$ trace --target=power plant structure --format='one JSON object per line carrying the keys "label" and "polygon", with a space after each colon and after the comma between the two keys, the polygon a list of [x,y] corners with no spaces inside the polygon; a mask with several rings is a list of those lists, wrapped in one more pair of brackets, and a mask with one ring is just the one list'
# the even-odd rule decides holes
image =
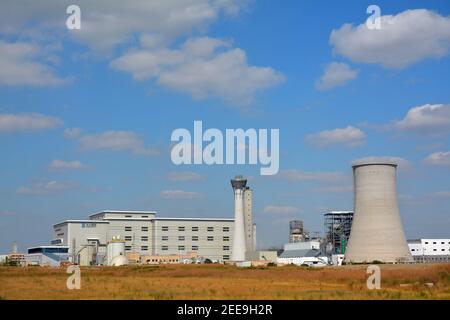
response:
{"label": "power plant structure", "polygon": [[354,215],[349,239],[344,258],[345,263],[369,263],[377,261],[387,263],[414,262],[408,246],[404,233],[397,203],[397,186],[396,182],[397,164],[389,162],[362,162],[353,165],[354,191]]}
{"label": "power plant structure", "polygon": [[232,253],[231,260],[235,262],[241,262],[247,260],[251,254],[255,251],[256,232],[256,227],[253,223],[253,213],[252,196],[253,198],[252,190],[247,185],[247,180],[241,175],[239,175],[230,181],[234,192],[234,204],[235,208],[234,229],[232,247]]}
{"label": "power plant structure", "polygon": [[353,218],[353,211],[330,211],[324,214],[325,241],[326,245],[330,247],[330,254],[345,254],[348,241],[350,234]]}
{"label": "power plant structure", "polygon": [[305,241],[309,239],[309,235],[304,228],[303,221],[301,220],[293,220],[289,222],[289,243],[294,243],[301,242]]}

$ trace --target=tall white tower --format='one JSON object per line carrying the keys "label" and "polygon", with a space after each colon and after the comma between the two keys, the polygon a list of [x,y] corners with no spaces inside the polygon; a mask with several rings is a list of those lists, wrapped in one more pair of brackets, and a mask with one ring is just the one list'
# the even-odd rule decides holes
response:
{"label": "tall white tower", "polygon": [[345,254],[345,261],[351,263],[369,263],[376,261],[391,263],[413,261],[405,237],[399,212],[397,201],[396,172],[397,164],[386,162],[366,162],[353,165],[354,189],[354,215],[349,239]]}
{"label": "tall white tower", "polygon": [[234,191],[235,207],[234,231],[233,236],[232,250],[232,254],[231,261],[245,261],[246,248],[245,229],[244,215],[243,194],[246,186],[247,180],[241,176],[237,176],[231,180],[231,184]]}
{"label": "tall white tower", "polygon": [[246,253],[247,255],[254,251],[254,230],[253,215],[252,194],[252,190],[247,186],[244,190],[243,196],[244,198],[243,204],[244,208],[244,225],[245,229],[246,249]]}

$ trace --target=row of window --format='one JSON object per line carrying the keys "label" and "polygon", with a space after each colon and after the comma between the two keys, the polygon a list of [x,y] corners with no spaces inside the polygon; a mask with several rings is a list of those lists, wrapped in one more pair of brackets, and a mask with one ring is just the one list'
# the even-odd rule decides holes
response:
{"label": "row of window", "polygon": [[[196,232],[200,231],[198,226],[193,226],[192,228],[191,226],[191,231]],[[186,227],[184,226],[179,226],[178,229],[178,231],[186,231]],[[222,231],[225,232],[229,232],[231,228],[227,227],[222,227]],[[125,226],[125,231],[130,232],[128,231],[132,231],[132,226]],[[162,226],[162,231],[169,231],[169,226]],[[207,231],[210,232],[214,232],[214,227],[207,227]],[[144,232],[148,231],[148,227],[141,227],[141,231],[145,231]]]}
{"label": "row of window", "polygon": [[[185,241],[187,237],[183,236],[178,236],[178,241]],[[199,241],[199,237],[197,236],[192,236],[191,239],[193,241]],[[223,236],[222,239],[224,241],[230,241],[230,237],[228,236]],[[125,236],[125,241],[132,241],[132,236]],[[148,236],[141,236],[141,241],[148,241]],[[207,241],[214,241],[214,236],[207,236]],[[169,236],[162,236],[162,241],[167,241],[169,240]]]}
{"label": "row of window", "polygon": [[[421,251],[418,249],[411,249],[411,251]],[[433,249],[434,252],[438,251],[436,250],[438,249]],[[445,251],[445,249],[441,249],[441,251]],[[426,249],[423,250],[426,251]],[[450,251],[450,249],[447,250]]]}
{"label": "row of window", "polygon": [[[149,218],[149,216],[147,215],[142,215],[141,218]],[[125,215],[126,218],[131,218],[134,216],[130,215]]]}
{"label": "row of window", "polygon": [[[197,232],[199,231],[199,227],[197,226],[192,226],[190,231]],[[178,226],[178,231],[186,231],[186,227],[184,226]],[[225,232],[229,232],[230,230],[230,228],[228,227],[222,227],[222,231]],[[210,226],[208,226],[207,229],[208,232],[212,232],[214,231],[214,227]],[[162,231],[169,231],[169,226],[162,226]]]}
{"label": "row of window", "polygon": [[[425,244],[429,244],[429,242],[425,242]],[[433,244],[437,244],[437,242],[433,242]],[[445,244],[445,242],[441,242],[441,244]],[[450,242],[447,243],[450,244]]]}
{"label": "row of window", "polygon": [[[130,226],[125,226],[125,231],[132,231],[132,227]],[[141,227],[141,231],[147,232],[148,231],[148,227]]]}
{"label": "row of window", "polygon": [[[178,250],[182,251],[186,250],[186,247],[181,245],[179,247],[178,245]],[[196,246],[192,246],[191,249],[193,251],[198,251],[200,247]],[[148,251],[148,246],[141,246],[141,251]],[[229,251],[231,247],[227,246],[223,246],[223,248],[221,248],[225,251]],[[125,246],[125,250],[127,251],[131,251],[132,250],[132,246]],[[162,246],[162,250],[164,251],[168,251],[170,247],[166,246]]]}
{"label": "row of window", "polygon": [[[186,239],[186,237],[184,236],[178,236],[178,241],[185,241]],[[169,236],[163,236],[161,237],[162,241],[167,241],[169,240]],[[207,241],[214,241],[214,236],[207,236]],[[192,236],[191,239],[193,241],[198,241],[199,239],[199,237],[197,236]],[[224,241],[229,241],[230,239],[230,237],[228,236],[223,236],[222,239]]]}

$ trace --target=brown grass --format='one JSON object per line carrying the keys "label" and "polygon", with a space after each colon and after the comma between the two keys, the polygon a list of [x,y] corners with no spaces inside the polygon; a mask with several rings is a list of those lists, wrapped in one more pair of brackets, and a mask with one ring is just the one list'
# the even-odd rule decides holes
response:
{"label": "brown grass", "polygon": [[[334,268],[313,269],[293,266],[240,269],[229,265],[174,265],[82,268],[81,273],[81,290],[67,290],[66,285],[67,275],[64,269],[37,267],[20,268],[16,267],[0,267],[0,299],[450,299],[450,263],[439,265],[381,265],[382,277],[381,290],[367,290],[366,285],[366,266],[349,266]],[[431,288],[425,286],[425,282],[431,282],[435,285]]]}

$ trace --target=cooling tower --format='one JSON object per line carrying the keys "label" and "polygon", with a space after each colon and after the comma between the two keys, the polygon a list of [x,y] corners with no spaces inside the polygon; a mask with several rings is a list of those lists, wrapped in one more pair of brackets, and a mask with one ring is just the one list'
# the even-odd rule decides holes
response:
{"label": "cooling tower", "polygon": [[244,213],[243,198],[244,190],[246,186],[247,180],[241,176],[237,176],[231,180],[231,184],[234,191],[235,207],[235,214],[234,227],[232,247],[232,255],[231,260],[236,262],[241,261],[245,261],[246,248],[245,229]]}
{"label": "cooling tower", "polygon": [[370,263],[376,261],[391,263],[413,261],[405,237],[401,221],[397,202],[396,179],[397,164],[389,163],[368,162],[353,165],[354,191],[354,215],[349,239],[345,254],[345,263]]}

